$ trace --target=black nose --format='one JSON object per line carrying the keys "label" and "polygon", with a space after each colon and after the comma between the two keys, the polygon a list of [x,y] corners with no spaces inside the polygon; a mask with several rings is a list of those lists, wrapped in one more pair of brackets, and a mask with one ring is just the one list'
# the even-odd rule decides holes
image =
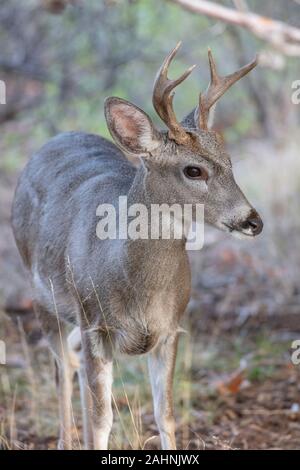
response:
{"label": "black nose", "polygon": [[247,220],[242,223],[242,228],[245,230],[250,229],[252,232],[254,236],[255,236],[262,232],[263,227],[263,223],[260,217],[256,211],[252,211],[250,215],[247,219]]}

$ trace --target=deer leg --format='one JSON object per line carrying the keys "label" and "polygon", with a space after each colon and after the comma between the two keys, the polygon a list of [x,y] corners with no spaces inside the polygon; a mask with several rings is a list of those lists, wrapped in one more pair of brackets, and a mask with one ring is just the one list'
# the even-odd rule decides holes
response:
{"label": "deer leg", "polygon": [[85,367],[83,359],[80,362],[80,367],[78,373],[80,391],[81,405],[83,421],[83,432],[84,448],[88,450],[88,449],[93,450],[93,431],[91,419],[91,414],[93,405],[92,402],[92,397],[88,383],[86,375]]}
{"label": "deer leg", "polygon": [[95,355],[93,344],[89,333],[83,332],[82,337],[84,367],[87,375],[87,380],[92,399],[92,408],[91,415],[93,434],[94,450],[107,450],[109,437],[113,420],[113,416],[111,400],[112,376],[112,357],[111,348],[103,340],[101,346],[101,356]]}
{"label": "deer leg", "polygon": [[161,439],[162,449],[167,450],[176,450],[175,429],[175,422],[173,412],[173,379],[177,348],[178,334],[167,337],[163,340],[159,342],[155,349],[149,353],[148,360],[148,365],[154,405],[154,412],[155,418],[159,431]]}
{"label": "deer leg", "polygon": [[58,445],[58,449],[63,449],[68,450],[72,449],[72,415],[71,411],[72,389],[72,380],[73,374],[68,361],[67,354],[67,350],[66,348],[63,356],[55,357],[56,373],[56,379],[58,394],[60,422],[60,437]]}
{"label": "deer leg", "polygon": [[82,349],[80,328],[76,327],[70,334],[68,338],[69,356],[70,356],[73,369],[77,372],[79,381],[80,395],[81,406],[83,425],[83,440],[85,449],[93,449],[93,436],[91,419],[92,401],[91,393],[88,385],[84,358]]}
{"label": "deer leg", "polygon": [[67,333],[65,325],[61,323],[59,325],[57,319],[50,313],[41,306],[35,303],[34,305],[35,311],[40,321],[43,332],[48,341],[50,349],[54,356],[56,369],[56,382],[58,394],[60,423],[60,437],[58,445],[58,449],[72,449],[72,391],[72,383],[73,371],[70,363],[67,340]]}

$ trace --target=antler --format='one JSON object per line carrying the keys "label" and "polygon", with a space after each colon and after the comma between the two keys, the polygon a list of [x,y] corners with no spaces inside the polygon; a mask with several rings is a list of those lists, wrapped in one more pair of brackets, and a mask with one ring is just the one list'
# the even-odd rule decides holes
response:
{"label": "antler", "polygon": [[191,67],[178,78],[175,80],[170,80],[167,75],[170,64],[177,52],[182,42],[179,42],[175,48],[171,51],[165,59],[157,74],[154,84],[152,102],[153,100],[153,105],[157,113],[169,129],[169,137],[175,140],[179,144],[183,144],[189,141],[189,136],[185,130],[177,120],[173,107],[173,101],[174,93],[172,93],[175,87],[184,81],[190,74],[196,65]]}
{"label": "antler", "polygon": [[223,77],[218,75],[213,57],[210,49],[208,49],[208,55],[210,70],[210,83],[208,88],[204,94],[200,94],[199,100],[198,115],[198,122],[199,128],[205,130],[208,128],[208,124],[209,110],[224,93],[236,82],[249,72],[256,66],[258,62],[256,57],[253,61],[241,68],[237,71],[233,73]]}

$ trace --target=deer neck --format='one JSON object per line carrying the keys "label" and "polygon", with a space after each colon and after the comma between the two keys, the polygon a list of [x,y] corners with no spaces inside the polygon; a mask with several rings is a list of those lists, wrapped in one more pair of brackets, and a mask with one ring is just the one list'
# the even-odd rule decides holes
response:
{"label": "deer neck", "polygon": [[[152,239],[150,233],[150,225],[148,225],[149,239],[126,239],[123,246],[127,259],[137,259],[140,266],[145,264],[149,265],[149,269],[163,269],[164,265],[167,269],[171,269],[177,265],[176,261],[186,257],[185,243],[186,241],[184,236],[179,239],[161,239]],[[162,204],[167,202],[159,198],[159,188],[155,192],[155,182],[152,180],[153,176],[142,163],[138,168],[131,187],[128,193],[128,200],[127,198],[128,210],[132,204],[142,204],[147,210],[149,216],[148,223],[151,224],[151,208],[153,204]]]}

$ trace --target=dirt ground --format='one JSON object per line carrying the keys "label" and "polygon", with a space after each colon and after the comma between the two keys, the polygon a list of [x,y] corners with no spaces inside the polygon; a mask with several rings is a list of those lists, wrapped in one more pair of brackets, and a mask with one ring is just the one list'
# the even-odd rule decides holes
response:
{"label": "dirt ground", "polygon": [[[175,382],[175,404],[177,423],[177,441],[180,449],[300,449],[300,367],[292,364],[290,358],[290,341],[280,340],[275,329],[269,334],[264,328],[259,334],[244,330],[241,339],[236,332],[229,333],[223,330],[219,321],[217,337],[215,332],[182,335],[180,344]],[[57,442],[57,398],[55,390],[53,364],[43,341],[39,339],[38,331],[33,319],[24,321],[24,327],[14,319],[6,318],[1,325],[1,337],[9,338],[8,349],[8,364],[1,370],[0,393],[0,404],[1,442],[3,448],[32,449],[55,449]],[[153,418],[150,393],[144,358],[130,359],[116,358],[114,392],[114,424],[110,446],[115,449],[143,448],[148,449],[159,448],[157,430]],[[77,381],[75,379],[74,420],[74,448],[80,448],[81,424],[79,409],[79,394]],[[30,324],[30,335],[25,333]]]}

